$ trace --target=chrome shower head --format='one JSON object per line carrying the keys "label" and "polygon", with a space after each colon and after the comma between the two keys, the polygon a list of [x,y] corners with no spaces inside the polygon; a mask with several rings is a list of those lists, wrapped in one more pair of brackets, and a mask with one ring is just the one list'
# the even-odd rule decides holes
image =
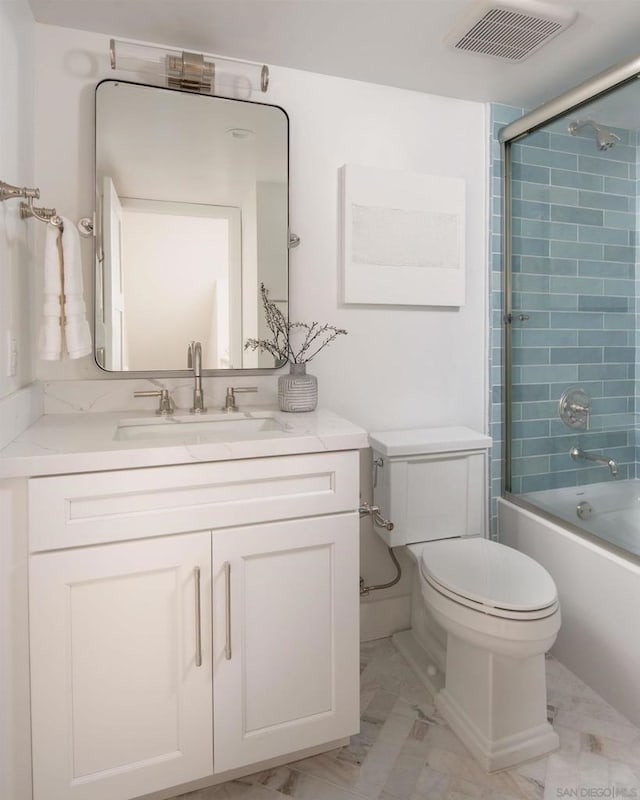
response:
{"label": "chrome shower head", "polygon": [[611,149],[613,146],[621,141],[620,137],[614,133],[605,129],[600,129],[596,128],[596,142],[599,150],[604,151]]}
{"label": "chrome shower head", "polygon": [[599,150],[604,151],[608,150],[621,141],[620,137],[611,131],[598,125],[592,120],[585,120],[583,121],[577,120],[569,124],[568,130],[571,135],[577,135],[578,131],[587,126],[592,127],[595,133],[596,144]]}

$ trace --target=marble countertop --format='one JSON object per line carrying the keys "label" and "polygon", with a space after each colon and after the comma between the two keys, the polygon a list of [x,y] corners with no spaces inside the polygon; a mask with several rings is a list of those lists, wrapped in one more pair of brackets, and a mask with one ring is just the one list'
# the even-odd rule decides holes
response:
{"label": "marble countertop", "polygon": [[[154,416],[148,412],[126,412],[51,414],[42,416],[0,452],[0,478],[23,477],[122,469],[200,462],[232,460],[317,452],[368,448],[368,438],[365,430],[324,409],[306,413],[284,413],[273,407],[245,408],[226,417],[230,420],[247,420],[267,417],[275,422],[276,429],[244,434],[226,441],[227,433],[211,432],[212,424],[198,431],[198,422],[181,425],[186,432],[164,438],[161,431],[148,438],[117,440],[118,428],[124,423],[129,426],[149,424]],[[154,419],[162,425],[172,425],[175,421]],[[175,424],[189,422],[188,418],[176,417]],[[209,415],[203,415],[202,421],[211,422]]]}

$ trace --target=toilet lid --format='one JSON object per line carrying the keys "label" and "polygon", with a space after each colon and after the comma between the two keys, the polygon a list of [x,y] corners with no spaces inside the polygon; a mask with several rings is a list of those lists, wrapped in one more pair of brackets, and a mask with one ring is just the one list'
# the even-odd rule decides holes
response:
{"label": "toilet lid", "polygon": [[471,601],[474,607],[478,604],[492,608],[518,612],[530,612],[548,608],[557,604],[557,591],[553,580],[547,571],[534,560],[519,551],[496,542],[478,537],[440,540],[424,544],[421,555],[421,569],[425,577],[435,588],[442,587],[449,596],[455,596],[460,602]]}

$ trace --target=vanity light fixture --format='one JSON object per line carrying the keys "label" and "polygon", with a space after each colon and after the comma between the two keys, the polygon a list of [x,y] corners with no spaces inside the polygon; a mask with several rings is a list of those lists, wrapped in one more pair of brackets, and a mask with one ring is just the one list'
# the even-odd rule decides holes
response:
{"label": "vanity light fixture", "polygon": [[267,65],[212,55],[195,53],[112,38],[110,42],[110,59],[111,69],[134,72],[144,76],[152,75],[165,81],[168,87],[203,93],[247,99],[256,91],[267,92],[269,85],[269,69]]}

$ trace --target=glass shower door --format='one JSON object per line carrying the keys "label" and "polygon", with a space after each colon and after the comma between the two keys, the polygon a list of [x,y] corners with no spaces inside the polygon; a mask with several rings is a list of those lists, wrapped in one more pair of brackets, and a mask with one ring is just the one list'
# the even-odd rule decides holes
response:
{"label": "glass shower door", "polygon": [[[609,135],[613,144],[602,151],[593,125],[571,129],[578,113],[574,112],[506,145],[508,251],[510,274],[506,276],[507,302],[505,318],[507,350],[506,418],[508,438],[505,489],[540,505],[556,490],[635,477],[635,376],[636,300],[635,261],[637,133],[633,130],[596,125],[600,136]],[[593,104],[588,114],[597,114]]]}

